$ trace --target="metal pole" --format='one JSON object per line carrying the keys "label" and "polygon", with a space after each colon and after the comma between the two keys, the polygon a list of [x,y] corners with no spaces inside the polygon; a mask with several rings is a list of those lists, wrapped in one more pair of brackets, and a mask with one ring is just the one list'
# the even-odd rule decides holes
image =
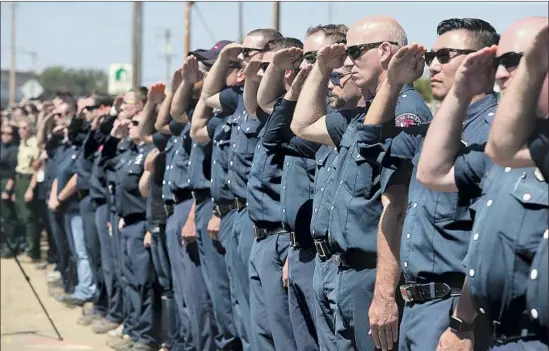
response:
{"label": "metal pole", "polygon": [[280,25],[280,2],[276,1],[273,1],[273,28],[278,31],[279,31]]}
{"label": "metal pole", "polygon": [[331,24],[333,23],[333,6],[331,2],[329,2],[328,5],[328,23]]}
{"label": "metal pole", "polygon": [[11,41],[10,62],[9,85],[9,103],[10,105],[15,103],[16,85],[16,47],[15,49],[16,43],[16,22],[15,24],[16,16],[16,4],[12,2],[10,7],[11,9]]}
{"label": "metal pole", "polygon": [[142,19],[142,2],[133,2],[133,27],[132,38],[133,44],[132,49],[133,56],[132,60],[133,66],[133,80],[132,84],[135,89],[141,85],[141,80],[142,69],[141,65],[142,59],[142,36],[143,32]]}
{"label": "metal pole", "polygon": [[239,33],[239,42],[243,43],[242,42],[244,37],[243,24],[243,2],[238,2],[238,13],[239,29],[238,27]]}
{"label": "metal pole", "polygon": [[166,29],[165,36],[165,49],[166,69],[166,84],[170,84],[172,74],[171,69],[171,60],[172,56],[170,43],[171,35],[171,31],[170,29]]}
{"label": "metal pole", "polygon": [[185,18],[185,42],[183,55],[183,59],[187,59],[186,58],[191,50],[191,25],[192,11],[191,13],[193,2],[188,0],[185,4],[185,10],[184,14]]}

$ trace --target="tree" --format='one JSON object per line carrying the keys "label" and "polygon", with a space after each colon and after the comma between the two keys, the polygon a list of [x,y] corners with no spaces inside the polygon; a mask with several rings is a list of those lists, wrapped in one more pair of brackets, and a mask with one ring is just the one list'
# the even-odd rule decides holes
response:
{"label": "tree", "polygon": [[426,103],[430,103],[433,99],[430,84],[430,80],[426,79],[419,79],[414,82],[414,87],[421,95]]}
{"label": "tree", "polygon": [[44,89],[44,95],[51,96],[57,92],[70,92],[76,96],[83,96],[96,91],[99,92],[106,93],[107,89],[108,77],[106,73],[100,70],[92,69],[68,69],[58,66],[53,66],[45,69],[39,77],[39,81]]}

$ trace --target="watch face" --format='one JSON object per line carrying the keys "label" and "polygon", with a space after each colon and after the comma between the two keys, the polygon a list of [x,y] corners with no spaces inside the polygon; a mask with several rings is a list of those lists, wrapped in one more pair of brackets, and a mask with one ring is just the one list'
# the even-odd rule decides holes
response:
{"label": "watch face", "polygon": [[458,332],[461,330],[462,322],[461,320],[455,317],[450,317],[450,323],[449,325],[451,329],[457,332]]}

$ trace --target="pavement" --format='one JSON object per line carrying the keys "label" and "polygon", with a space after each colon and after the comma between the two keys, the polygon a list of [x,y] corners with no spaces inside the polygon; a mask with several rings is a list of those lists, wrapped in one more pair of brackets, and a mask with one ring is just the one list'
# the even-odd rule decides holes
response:
{"label": "pavement", "polygon": [[33,264],[21,264],[41,300],[64,340],[59,340],[53,328],[21,271],[17,265],[14,259],[0,259],[0,297],[1,301],[0,310],[0,350],[5,351],[15,351],[50,350],[60,351],[67,350],[86,350],[107,351],[112,349],[106,346],[107,336],[94,334],[90,327],[81,326],[76,323],[82,312],[81,308],[69,309],[49,295],[46,273],[52,269],[42,270],[36,269]]}

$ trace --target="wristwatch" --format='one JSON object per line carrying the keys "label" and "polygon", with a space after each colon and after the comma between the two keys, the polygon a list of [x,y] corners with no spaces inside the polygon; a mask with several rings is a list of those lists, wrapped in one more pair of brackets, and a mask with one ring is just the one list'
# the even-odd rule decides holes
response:
{"label": "wristwatch", "polygon": [[457,317],[451,316],[450,319],[450,327],[453,332],[458,333],[469,332],[473,331],[474,327],[474,323],[467,323]]}

